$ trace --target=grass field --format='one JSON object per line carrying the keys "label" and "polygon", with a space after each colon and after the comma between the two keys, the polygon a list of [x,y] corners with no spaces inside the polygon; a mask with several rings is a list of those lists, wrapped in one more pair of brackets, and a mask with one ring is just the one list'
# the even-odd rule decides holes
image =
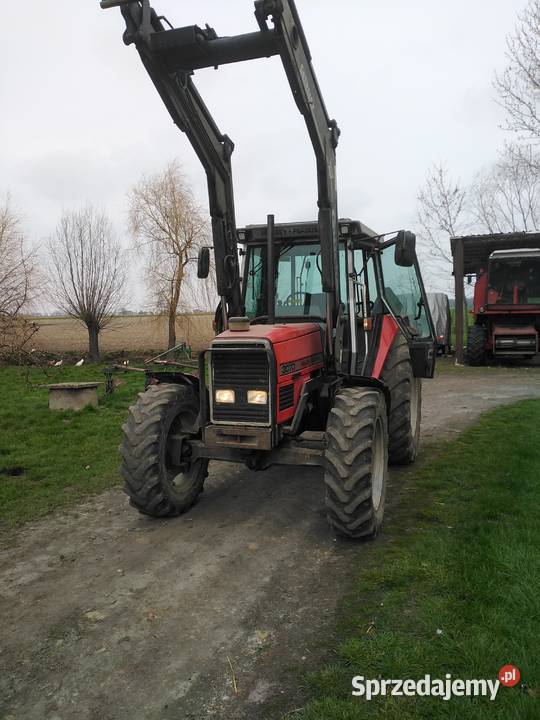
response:
{"label": "grass field", "polygon": [[[168,334],[168,320],[165,316],[151,315],[128,315],[115,317],[107,327],[102,330],[99,340],[101,353],[113,353],[117,356],[121,353],[137,353],[141,351],[147,356],[166,350]],[[33,317],[28,319],[36,323],[39,330],[32,340],[33,347],[59,357],[68,357],[75,356],[77,360],[88,353],[88,333],[83,324],[74,318],[52,317]],[[197,313],[178,314],[176,324],[177,338],[178,342],[184,341],[193,348],[199,349],[206,345],[213,336],[212,323],[214,313]]]}
{"label": "grass field", "polygon": [[105,397],[102,384],[99,391],[99,409],[88,408],[79,413],[49,411],[47,393],[39,384],[74,381],[105,380],[100,366],[84,366],[80,368],[72,367],[48,368],[46,372],[36,369],[0,368],[1,401],[0,406],[0,526],[11,527],[24,521],[37,518],[55,508],[70,504],[86,495],[99,492],[119,482],[118,468],[119,463],[118,446],[127,409],[144,385],[144,376],[135,372],[118,375],[124,382],[111,396]]}
{"label": "grass field", "polygon": [[[340,625],[341,644],[335,649],[335,663],[307,679],[312,702],[290,715],[290,720],[400,720],[463,719],[532,720],[540,717],[538,637],[540,628],[540,401],[532,400],[491,412],[453,443],[438,449],[432,461],[406,473],[400,482],[404,493],[398,512],[385,524],[384,539],[359,553],[363,563],[355,582],[355,589],[343,607]],[[499,668],[509,662],[521,670],[522,686],[501,687],[494,702],[486,698],[455,698],[448,701],[427,697],[379,697],[369,701],[351,696],[351,678],[357,674],[369,678],[422,678],[426,672],[436,679],[451,673],[454,678],[496,678]]]}

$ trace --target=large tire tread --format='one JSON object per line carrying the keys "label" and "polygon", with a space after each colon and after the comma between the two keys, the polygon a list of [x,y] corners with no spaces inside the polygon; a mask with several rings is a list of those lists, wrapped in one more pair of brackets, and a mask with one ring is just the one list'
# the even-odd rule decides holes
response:
{"label": "large tire tread", "polygon": [[[389,464],[408,464],[414,462],[418,450],[421,415],[421,379],[414,378],[408,343],[401,331],[396,337],[386,360],[381,377],[388,388],[391,400],[389,418]],[[414,396],[417,402],[415,428],[412,420],[411,401]],[[414,383],[416,392],[412,393]]]}
{"label": "large tire tread", "polygon": [[466,355],[466,361],[469,366],[480,366],[485,364],[486,360],[486,351],[485,347],[486,341],[486,331],[484,327],[480,325],[473,325],[469,327],[467,340]]}
{"label": "large tire tread", "polygon": [[[325,477],[327,514],[329,522],[337,533],[351,538],[371,538],[376,534],[382,521],[387,462],[386,453],[387,442],[386,405],[381,392],[363,388],[342,388],[335,396],[334,406],[330,411],[326,433],[327,447],[325,454],[326,464]],[[372,502],[372,469],[374,428],[377,420],[381,420],[383,429],[384,465],[383,496],[379,507],[375,509]]]}
{"label": "large tire tread", "polygon": [[166,424],[179,408],[193,416],[198,413],[198,404],[196,394],[189,387],[173,384],[152,385],[144,392],[139,394],[139,398],[136,404],[130,407],[127,420],[123,427],[123,441],[120,448],[122,459],[121,471],[124,481],[124,490],[130,499],[130,504],[140,512],[155,517],[173,517],[185,512],[194,504],[202,491],[204,480],[207,475],[207,462],[201,462],[190,470],[193,476],[188,488],[179,493],[167,481],[163,463],[164,453],[163,444],[166,440]]}

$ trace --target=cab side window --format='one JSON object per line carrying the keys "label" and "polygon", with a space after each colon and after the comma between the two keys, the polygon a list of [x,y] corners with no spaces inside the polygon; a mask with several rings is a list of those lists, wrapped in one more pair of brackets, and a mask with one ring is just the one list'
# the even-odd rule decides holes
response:
{"label": "cab side window", "polygon": [[421,287],[418,280],[417,271],[414,266],[406,267],[396,265],[394,259],[394,247],[390,246],[381,253],[381,261],[383,280],[383,291],[385,299],[394,314],[403,321],[404,325],[409,328],[410,334],[418,338],[429,338],[431,334],[427,311],[424,305]]}

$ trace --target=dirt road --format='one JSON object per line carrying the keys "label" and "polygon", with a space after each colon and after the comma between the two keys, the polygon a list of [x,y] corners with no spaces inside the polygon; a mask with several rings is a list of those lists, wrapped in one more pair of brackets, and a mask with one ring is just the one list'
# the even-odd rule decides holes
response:
{"label": "dirt road", "polygon": [[[0,717],[12,720],[179,720],[276,718],[302,700],[298,690],[298,670],[318,666],[330,641],[335,607],[347,588],[353,563],[370,547],[335,540],[324,518],[322,483],[318,471],[278,468],[256,475],[239,466],[217,464],[212,469],[202,501],[185,517],[162,522],[141,517],[128,507],[123,493],[113,490],[66,513],[28,526],[3,538],[0,554]],[[472,371],[447,369],[436,380],[424,382],[423,455],[427,454],[430,440],[459,431],[487,408],[540,393],[540,370],[530,369]]]}

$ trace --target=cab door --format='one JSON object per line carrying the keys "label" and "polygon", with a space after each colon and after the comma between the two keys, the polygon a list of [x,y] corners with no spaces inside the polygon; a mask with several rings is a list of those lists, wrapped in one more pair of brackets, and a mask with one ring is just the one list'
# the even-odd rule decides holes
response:
{"label": "cab door", "polygon": [[436,351],[436,341],[434,328],[416,254],[412,265],[396,264],[396,244],[394,240],[384,244],[379,254],[379,280],[380,284],[379,291],[387,312],[394,317],[407,339],[410,349],[414,376],[432,378],[434,374]]}

